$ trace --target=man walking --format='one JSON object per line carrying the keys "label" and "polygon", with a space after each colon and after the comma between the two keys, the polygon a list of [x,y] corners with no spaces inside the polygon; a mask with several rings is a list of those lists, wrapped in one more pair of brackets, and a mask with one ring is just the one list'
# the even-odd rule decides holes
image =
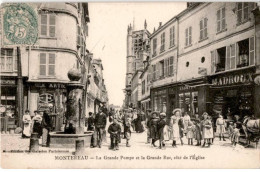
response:
{"label": "man walking", "polygon": [[99,111],[96,116],[94,121],[95,127],[94,135],[95,137],[93,147],[99,146],[99,148],[101,148],[103,137],[103,133],[105,129],[106,125],[106,115],[103,113],[101,108],[100,107]]}

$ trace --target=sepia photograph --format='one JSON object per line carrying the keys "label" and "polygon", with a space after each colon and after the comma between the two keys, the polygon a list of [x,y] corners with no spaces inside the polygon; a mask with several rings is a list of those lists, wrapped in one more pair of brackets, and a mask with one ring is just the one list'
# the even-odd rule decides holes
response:
{"label": "sepia photograph", "polygon": [[0,101],[1,129],[0,134],[1,168],[6,169],[260,169],[260,163],[260,29],[260,1],[219,2],[157,1],[102,1],[43,2],[9,2],[5,1],[0,4]]}

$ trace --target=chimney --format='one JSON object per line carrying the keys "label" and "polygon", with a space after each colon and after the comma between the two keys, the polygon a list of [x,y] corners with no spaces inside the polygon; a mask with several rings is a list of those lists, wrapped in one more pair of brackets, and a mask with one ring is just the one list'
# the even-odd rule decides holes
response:
{"label": "chimney", "polygon": [[159,22],[159,27],[163,26],[162,25],[162,22]]}

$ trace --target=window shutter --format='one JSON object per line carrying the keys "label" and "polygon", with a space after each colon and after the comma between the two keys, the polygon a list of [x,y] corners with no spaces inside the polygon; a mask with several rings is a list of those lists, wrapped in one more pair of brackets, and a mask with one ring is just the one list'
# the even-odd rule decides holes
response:
{"label": "window shutter", "polygon": [[41,14],[41,35],[43,36],[47,36],[47,14]]}
{"label": "window shutter", "polygon": [[156,65],[156,79],[159,79],[160,70],[159,66],[159,62],[157,62]]}
{"label": "window shutter", "polygon": [[169,64],[170,68],[169,71],[170,69],[169,74],[170,76],[173,75],[173,58],[175,57],[171,56],[170,59],[169,63],[170,61],[170,66]]}
{"label": "window shutter", "polygon": [[236,64],[236,51],[235,44],[232,44],[230,47],[230,69],[234,69]]}
{"label": "window shutter", "polygon": [[212,51],[211,52],[211,65],[212,63],[211,68],[211,74],[214,74],[215,72],[215,50],[214,50]]}
{"label": "window shutter", "polygon": [[55,74],[55,54],[50,53],[49,56],[49,60],[48,69],[49,67],[48,71],[48,75],[50,76],[54,76]]}
{"label": "window shutter", "polygon": [[168,58],[166,59],[164,59],[164,64],[165,68],[164,66],[164,73],[165,71],[164,76],[167,77],[168,75]]}
{"label": "window shutter", "polygon": [[248,2],[244,2],[244,6],[243,11],[244,14],[243,19],[246,20],[248,19],[249,15],[249,3]]}
{"label": "window shutter", "polygon": [[250,37],[252,38],[249,38],[249,65],[254,65],[255,63],[255,41],[254,37]]}
{"label": "window shutter", "polygon": [[237,4],[237,23],[241,23],[242,21],[242,3],[240,2],[238,3]]}
{"label": "window shutter", "polygon": [[188,46],[188,29],[189,28],[185,29],[185,46]]}
{"label": "window shutter", "polygon": [[222,20],[221,18],[222,22],[222,29],[223,31],[226,27],[225,18],[225,8],[222,8]]}
{"label": "window shutter", "polygon": [[230,69],[230,46],[227,46],[226,49],[226,68],[225,66],[226,70],[228,70]]}
{"label": "window shutter", "polygon": [[208,19],[206,18],[204,18],[204,36],[206,39],[207,35],[207,23]]}
{"label": "window shutter", "polygon": [[204,39],[203,38],[203,20],[200,20],[200,40]]}
{"label": "window shutter", "polygon": [[217,13],[217,32],[221,31],[220,30],[220,26],[221,24],[220,19],[221,21],[220,16],[220,10],[218,10]]}
{"label": "window shutter", "polygon": [[46,53],[40,53],[40,75],[41,75],[45,76],[46,74]]}
{"label": "window shutter", "polygon": [[173,26],[172,30],[173,29],[172,34],[172,38],[173,42],[172,40],[172,45],[175,45],[175,27]]}
{"label": "window shutter", "polygon": [[55,32],[56,18],[55,17],[57,16],[53,15],[49,15],[49,36],[51,37],[55,37]]}
{"label": "window shutter", "polygon": [[192,43],[192,27],[189,27],[189,45],[193,44]]}

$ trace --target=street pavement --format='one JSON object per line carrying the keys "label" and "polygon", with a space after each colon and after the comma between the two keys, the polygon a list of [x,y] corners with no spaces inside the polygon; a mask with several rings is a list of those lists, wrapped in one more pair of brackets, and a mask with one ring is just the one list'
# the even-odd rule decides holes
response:
{"label": "street pavement", "polygon": [[[118,151],[109,150],[109,135],[107,135],[107,143],[103,143],[102,148],[85,148],[85,156],[80,159],[75,160],[74,152],[74,148],[69,149],[63,148],[52,148],[40,147],[40,153],[20,153],[18,150],[24,151],[29,150],[29,145],[30,139],[22,139],[20,135],[1,135],[1,163],[3,168],[74,168],[260,168],[259,154],[259,149],[251,148],[245,148],[239,144],[236,148],[232,147],[229,138],[224,141],[219,141],[219,138],[215,138],[214,144],[209,148],[205,148],[187,145],[187,139],[184,137],[184,145],[182,146],[178,143],[177,148],[173,148],[170,141],[166,143],[166,149],[164,150],[152,147],[150,144],[146,144],[146,132],[143,133],[132,133],[131,142],[130,141],[131,147],[126,147],[126,140],[123,138]],[[16,151],[16,153],[10,153],[11,150]]]}

